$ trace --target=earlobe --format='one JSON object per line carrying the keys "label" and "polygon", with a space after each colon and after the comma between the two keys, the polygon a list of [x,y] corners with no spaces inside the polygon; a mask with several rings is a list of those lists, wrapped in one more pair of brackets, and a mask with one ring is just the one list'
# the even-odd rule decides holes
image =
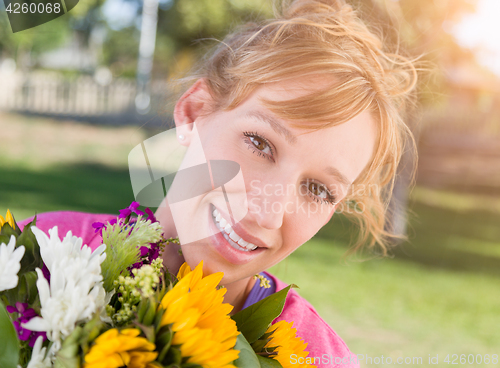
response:
{"label": "earlobe", "polygon": [[185,146],[189,146],[190,145],[193,132],[196,121],[191,122],[193,123],[176,124],[176,129],[177,139],[180,144]]}

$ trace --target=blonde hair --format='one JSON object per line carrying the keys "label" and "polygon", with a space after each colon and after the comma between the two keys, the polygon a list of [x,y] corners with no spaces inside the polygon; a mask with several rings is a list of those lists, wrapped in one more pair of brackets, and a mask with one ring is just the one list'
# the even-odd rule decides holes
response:
{"label": "blonde hair", "polygon": [[342,0],[297,0],[284,2],[280,8],[275,10],[275,18],[260,24],[248,24],[226,37],[204,61],[195,77],[205,77],[214,101],[213,110],[231,109],[237,106],[257,88],[267,83],[283,81],[295,77],[331,76],[335,83],[322,89],[316,89],[307,95],[284,101],[262,100],[264,106],[281,118],[291,121],[295,126],[306,129],[320,129],[344,123],[366,110],[370,110],[379,127],[379,139],[372,161],[362,172],[352,185],[362,184],[380,189],[375,191],[352,191],[341,201],[342,206],[364,208],[361,212],[355,211],[345,214],[359,225],[359,236],[351,251],[356,251],[366,244],[371,249],[377,244],[385,256],[391,238],[405,238],[394,234],[385,227],[390,199],[399,162],[407,143],[412,143],[410,148],[415,151],[414,137],[403,119],[417,80],[416,69],[410,60],[386,50],[381,38],[370,31],[358,17],[353,9]]}

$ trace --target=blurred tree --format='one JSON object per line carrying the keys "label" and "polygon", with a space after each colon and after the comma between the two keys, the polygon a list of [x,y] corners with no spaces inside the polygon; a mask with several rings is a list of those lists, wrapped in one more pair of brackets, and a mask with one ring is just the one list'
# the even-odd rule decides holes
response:
{"label": "blurred tree", "polygon": [[99,9],[106,0],[88,0],[84,1],[80,1],[77,6],[68,13],[54,20],[36,27],[19,32],[13,34],[6,12],[1,1],[0,32],[0,57],[10,57],[15,59],[21,68],[29,68],[33,66],[36,56],[59,46],[67,39],[72,32],[76,32],[79,38],[84,44],[88,44],[90,34],[93,28],[98,24],[103,22],[100,16]]}
{"label": "blurred tree", "polygon": [[[34,29],[12,34],[6,13],[0,17],[0,52],[2,56],[18,58],[23,54],[36,54],[59,46],[71,32],[76,32],[84,42],[88,42],[93,27],[106,25],[108,31],[101,63],[112,66],[113,74],[132,76],[135,72],[139,34],[138,29],[142,7],[142,0],[82,0],[69,14]],[[214,39],[221,39],[229,30],[245,21],[265,19],[272,14],[272,0],[160,0],[160,7],[155,58],[155,77],[163,77],[180,68],[177,62],[181,61],[181,69],[200,56],[212,42],[197,42],[193,40]],[[472,58],[472,54],[458,46],[452,36],[444,30],[459,21],[462,15],[474,10],[475,0],[346,0],[354,6],[371,25],[384,31],[385,38],[396,44],[399,40],[412,55],[425,54],[423,60],[432,60],[436,65],[458,58]],[[444,82],[439,73],[424,82],[427,91],[442,90]],[[117,25],[115,19],[127,4],[134,13],[128,22]],[[115,3],[114,11],[106,16],[102,14],[103,4]],[[423,93],[423,98],[428,101],[435,100],[436,94]]]}
{"label": "blurred tree", "polygon": [[42,51],[55,47],[61,43],[69,33],[66,20],[63,16],[48,23],[39,26],[35,28],[16,33],[12,33],[10,24],[6,15],[0,18],[0,54],[3,58],[8,57],[15,59],[20,67],[30,67],[32,57]]}
{"label": "blurred tree", "polygon": [[[266,19],[272,12],[272,1],[263,0],[163,0],[160,4],[154,67],[154,76],[159,79],[188,66],[206,50],[205,44],[196,40],[221,39],[234,27],[246,21]],[[133,49],[137,49],[139,40],[138,26],[142,9],[142,0],[117,0],[126,3],[135,3],[136,18],[121,27],[111,31],[105,45],[105,58],[104,62],[114,66],[113,73],[129,75],[135,71],[137,51],[129,52]]]}
{"label": "blurred tree", "polygon": [[364,19],[373,27],[382,30],[386,41],[411,57],[420,57],[421,65],[428,70],[420,76],[420,102],[424,104],[434,103],[442,97],[447,89],[444,73],[446,66],[455,60],[475,60],[472,51],[459,46],[453,35],[447,32],[462,19],[464,15],[474,11],[478,0],[349,0],[359,11]]}
{"label": "blurred tree", "polygon": [[[358,9],[361,16],[372,28],[379,30],[383,34],[386,44],[396,52],[412,58],[420,58],[416,67],[428,70],[419,74],[419,95],[414,97],[419,99],[420,105],[430,105],[446,99],[448,87],[444,69],[454,60],[473,60],[472,52],[459,46],[453,36],[446,32],[446,28],[456,24],[463,15],[473,11],[477,0],[350,0],[354,7]],[[412,150],[406,150],[402,156],[389,205],[385,229],[392,233],[401,236],[407,234],[409,189],[416,179],[412,175],[412,169],[416,163],[417,158]],[[413,111],[408,111],[406,121],[418,142],[422,125],[418,123],[418,119]],[[394,245],[401,244],[400,240],[394,240]]]}

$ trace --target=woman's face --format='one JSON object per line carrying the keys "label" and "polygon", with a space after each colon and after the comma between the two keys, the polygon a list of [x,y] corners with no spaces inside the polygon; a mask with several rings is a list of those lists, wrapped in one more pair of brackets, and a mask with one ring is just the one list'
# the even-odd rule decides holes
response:
{"label": "woman's face", "polygon": [[[210,192],[182,205],[182,212],[172,211],[174,218],[188,224],[189,231],[211,235],[202,240],[189,243],[183,242],[183,233],[179,232],[184,258],[192,268],[203,259],[206,273],[223,271],[225,284],[249,277],[278,263],[317,233],[319,229],[328,222],[335,211],[337,203],[346,195],[350,185],[370,162],[376,145],[377,127],[368,111],[341,125],[315,131],[310,131],[292,127],[290,122],[280,119],[263,106],[259,99],[287,100],[311,91],[296,83],[279,83],[260,88],[237,107],[228,111],[221,111],[207,116],[199,114],[210,97],[202,80],[191,88],[177,104],[175,116],[178,131],[182,131],[182,124],[194,122],[206,160],[229,160],[239,164],[243,178],[246,197],[244,201],[232,201],[232,212],[247,213],[240,222],[233,223],[228,212],[225,199],[220,190]],[[186,144],[192,144],[191,131],[187,131]]]}

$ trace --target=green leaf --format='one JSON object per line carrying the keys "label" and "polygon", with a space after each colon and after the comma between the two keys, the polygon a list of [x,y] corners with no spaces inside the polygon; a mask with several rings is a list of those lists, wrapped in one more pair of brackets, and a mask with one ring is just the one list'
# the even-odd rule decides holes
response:
{"label": "green leaf", "polygon": [[24,282],[26,286],[27,294],[27,299],[28,304],[32,306],[37,298],[39,294],[38,293],[37,285],[36,284],[38,277],[37,273],[35,271],[31,271],[20,276],[20,281]]}
{"label": "green leaf", "polygon": [[19,360],[19,342],[16,331],[7,311],[2,303],[0,301],[0,367],[5,368],[16,368]]}
{"label": "green leaf", "polygon": [[4,291],[0,294],[6,298],[6,305],[15,305],[16,302],[26,302],[32,306],[34,305],[37,299],[38,295],[38,290],[36,286],[37,276],[36,272],[34,271],[20,275],[19,276],[18,284],[15,288],[8,290]]}
{"label": "green leaf", "polygon": [[1,243],[8,244],[10,240],[10,236],[0,234],[0,245]]}
{"label": "green leaf", "polygon": [[[153,299],[149,297],[148,305],[148,309],[145,315],[142,323],[146,325],[146,326],[150,326],[154,324],[154,322],[156,314],[156,305]],[[154,325],[153,327],[153,332],[154,330]]]}
{"label": "green leaf", "polygon": [[164,364],[169,364],[179,366],[181,365],[182,357],[181,352],[178,348],[174,347],[171,347],[168,351],[168,352],[163,362],[160,362]]}
{"label": "green leaf", "polygon": [[14,219],[15,230],[19,237],[20,234],[21,236],[21,232],[20,228],[15,219],[15,217],[12,213],[13,221]]}
{"label": "green leaf", "polygon": [[259,362],[261,366],[261,368],[283,368],[281,364],[276,360],[258,355]]}
{"label": "green leaf", "polygon": [[83,327],[83,331],[78,344],[82,352],[84,356],[90,351],[91,345],[97,337],[104,333],[108,326],[103,322],[102,322],[98,313],[96,313],[93,318],[93,319],[86,323]]}
{"label": "green leaf", "polygon": [[261,365],[259,361],[258,357],[254,351],[251,346],[242,334],[239,334],[234,349],[239,351],[239,355],[238,359],[234,361],[234,365],[239,368],[261,368]]}
{"label": "green leaf", "polygon": [[24,227],[22,234],[18,237],[16,243],[16,247],[23,245],[25,248],[25,253],[21,262],[21,268],[20,273],[24,273],[34,271],[37,267],[41,269],[43,265],[40,252],[40,248],[36,238],[31,229],[31,223]]}
{"label": "green leaf", "polygon": [[0,234],[8,237],[9,240],[12,235],[15,236],[17,238],[18,235],[16,231],[7,223],[5,223],[0,229]]}
{"label": "green leaf", "polygon": [[232,316],[232,319],[236,322],[238,330],[243,334],[250,344],[254,342],[262,336],[275,318],[277,318],[281,313],[285,304],[286,296],[291,287],[297,287],[293,284],[244,309]]}
{"label": "green leaf", "polygon": [[134,325],[136,325],[142,332],[145,336],[147,340],[153,343],[155,343],[155,331],[154,326],[148,326],[135,322],[134,321]]}
{"label": "green leaf", "polygon": [[157,350],[159,353],[157,360],[160,362],[163,362],[165,357],[167,354],[171,346],[171,342],[172,340],[173,334],[169,326],[164,326],[159,332],[156,337],[156,342],[155,340]]}
{"label": "green leaf", "polygon": [[251,344],[252,347],[254,351],[259,352],[263,350],[265,345],[267,344],[270,339],[265,339],[259,338],[258,340]]}
{"label": "green leaf", "polygon": [[79,343],[83,335],[84,330],[81,326],[77,326],[69,336],[63,341],[61,349],[57,353],[57,359],[54,365],[54,368],[79,368],[79,358],[78,354],[79,348]]}
{"label": "green leaf", "polygon": [[148,310],[148,306],[149,300],[150,299],[142,298],[137,307],[137,322],[142,323],[145,315]]}

